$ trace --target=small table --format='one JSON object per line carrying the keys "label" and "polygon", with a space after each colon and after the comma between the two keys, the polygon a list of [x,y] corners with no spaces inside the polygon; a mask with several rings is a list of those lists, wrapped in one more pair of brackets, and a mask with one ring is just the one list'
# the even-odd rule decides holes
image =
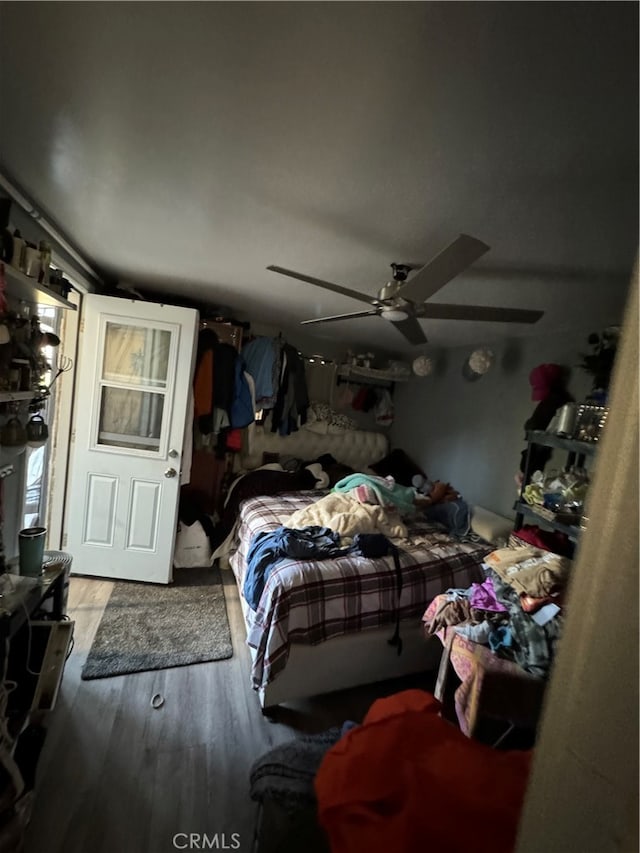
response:
{"label": "small table", "polygon": [[64,617],[64,601],[66,570],[65,564],[53,563],[50,568],[46,568],[39,577],[24,577],[11,572],[0,575],[0,639],[11,638],[46,599],[51,598],[52,602],[51,619],[58,621]]}
{"label": "small table", "polygon": [[[447,678],[452,668],[461,682],[454,695],[455,712],[460,728],[466,736],[473,737],[480,719],[486,717],[506,722],[509,726],[508,731],[516,727],[535,729],[541,710],[546,681],[529,674],[517,664],[496,655],[486,646],[472,641],[455,631],[453,627],[447,627],[436,632],[444,647],[435,690],[436,699],[443,702]],[[446,596],[441,595],[432,600],[423,617],[423,622],[429,622]]]}

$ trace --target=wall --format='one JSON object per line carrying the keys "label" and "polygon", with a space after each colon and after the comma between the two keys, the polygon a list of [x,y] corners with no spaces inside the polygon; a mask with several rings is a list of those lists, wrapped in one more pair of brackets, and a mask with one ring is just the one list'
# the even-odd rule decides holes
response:
{"label": "wall", "polygon": [[[525,446],[523,425],[534,409],[528,377],[532,367],[544,362],[556,362],[570,367],[578,364],[580,352],[587,350],[586,337],[592,328],[573,329],[560,337],[536,337],[514,340],[490,347],[496,356],[492,369],[479,380],[471,383],[462,377],[462,367],[472,350],[468,347],[446,351],[435,357],[436,369],[431,376],[398,385],[395,396],[396,419],[391,431],[392,446],[403,448],[432,478],[450,481],[471,504],[480,504],[500,514],[511,516],[516,493],[514,477],[519,468],[520,455]],[[575,367],[571,372],[569,388],[576,400],[583,399],[590,388],[590,377]]]}

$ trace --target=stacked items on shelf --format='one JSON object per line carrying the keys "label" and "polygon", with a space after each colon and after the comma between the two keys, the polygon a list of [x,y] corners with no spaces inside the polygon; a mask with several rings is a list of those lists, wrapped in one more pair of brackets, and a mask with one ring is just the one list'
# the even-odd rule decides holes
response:
{"label": "stacked items on shelf", "polygon": [[42,331],[37,315],[29,316],[27,312],[17,313],[10,310],[0,314],[0,392],[8,392],[17,400],[25,395],[32,396],[45,392],[45,375],[51,368],[44,353],[46,347],[57,347],[60,343],[58,336],[52,333]]}
{"label": "stacked items on shelf", "polygon": [[[527,435],[528,443],[525,459],[523,486],[514,508],[516,512],[515,531],[520,530],[526,517],[545,529],[565,534],[573,544],[577,543],[584,522],[583,512],[589,484],[589,475],[585,468],[587,458],[596,455],[598,441],[582,441],[545,431],[529,431]],[[535,450],[536,446],[563,451],[568,454],[565,469],[545,475],[533,466],[539,457]]]}
{"label": "stacked items on shelf", "polygon": [[531,482],[523,488],[522,498],[529,506],[543,517],[564,524],[573,525],[578,524],[582,516],[584,505],[590,482],[588,472],[583,468],[571,468],[560,473],[554,472],[546,476],[542,471],[537,471],[532,475]]}

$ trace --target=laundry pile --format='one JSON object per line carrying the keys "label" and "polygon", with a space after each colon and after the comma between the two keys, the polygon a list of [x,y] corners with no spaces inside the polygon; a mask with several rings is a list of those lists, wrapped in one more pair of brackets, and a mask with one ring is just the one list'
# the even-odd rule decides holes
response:
{"label": "laundry pile", "polygon": [[488,646],[494,653],[517,664],[532,675],[544,677],[548,674],[563,624],[562,602],[569,576],[571,561],[554,553],[533,547],[499,549],[486,556],[484,566],[486,577],[482,583],[474,583],[469,589],[450,589],[427,610],[424,618],[426,633],[433,634],[453,625],[455,632],[474,642]]}

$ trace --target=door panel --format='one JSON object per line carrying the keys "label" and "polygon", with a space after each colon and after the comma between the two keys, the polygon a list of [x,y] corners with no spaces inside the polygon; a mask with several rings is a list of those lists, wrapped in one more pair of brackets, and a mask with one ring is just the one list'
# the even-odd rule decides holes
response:
{"label": "door panel", "polygon": [[78,382],[71,475],[67,504],[67,549],[74,555],[73,572],[115,578],[167,583],[171,578],[180,482],[178,472],[181,456],[169,458],[168,449],[182,449],[197,339],[198,313],[191,309],[116,298],[89,295],[83,302],[83,330],[81,335]]}
{"label": "door panel", "polygon": [[99,474],[88,474],[88,481],[85,522],[84,526],[85,532],[82,543],[91,545],[112,546],[114,541],[115,513],[118,485],[118,479]]}
{"label": "door panel", "polygon": [[132,481],[131,488],[131,509],[129,515],[129,524],[126,548],[131,549],[154,550],[155,546],[158,526],[161,491],[159,484],[145,481]]}

